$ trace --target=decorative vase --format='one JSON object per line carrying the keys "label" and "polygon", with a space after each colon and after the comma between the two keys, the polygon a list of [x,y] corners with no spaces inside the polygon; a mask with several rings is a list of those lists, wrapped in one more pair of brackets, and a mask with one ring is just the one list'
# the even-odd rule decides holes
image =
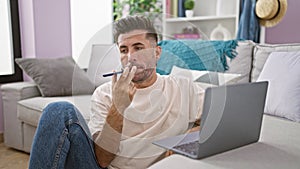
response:
{"label": "decorative vase", "polygon": [[186,17],[193,17],[193,12],[194,14],[193,10],[187,10],[185,11]]}
{"label": "decorative vase", "polygon": [[228,40],[232,38],[231,35],[230,31],[224,27],[223,28],[222,24],[218,24],[217,27],[215,27],[212,31],[210,35],[210,40]]}

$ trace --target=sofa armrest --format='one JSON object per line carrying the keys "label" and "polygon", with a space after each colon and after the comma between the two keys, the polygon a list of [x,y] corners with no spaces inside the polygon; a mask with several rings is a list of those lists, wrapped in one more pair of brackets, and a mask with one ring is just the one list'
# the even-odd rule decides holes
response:
{"label": "sofa armrest", "polygon": [[34,82],[13,82],[15,83],[10,83],[1,85],[1,89],[3,98],[4,99],[10,96],[14,96],[13,98],[17,100],[21,100],[33,97],[41,96],[41,94],[37,86]]}
{"label": "sofa armrest", "polygon": [[4,142],[7,146],[17,148],[15,149],[23,150],[23,138],[22,123],[17,117],[17,107],[18,101],[25,99],[34,97],[39,96],[41,96],[40,92],[37,86],[34,82],[13,82],[15,83],[10,83],[1,85],[1,91],[3,104],[4,126]]}

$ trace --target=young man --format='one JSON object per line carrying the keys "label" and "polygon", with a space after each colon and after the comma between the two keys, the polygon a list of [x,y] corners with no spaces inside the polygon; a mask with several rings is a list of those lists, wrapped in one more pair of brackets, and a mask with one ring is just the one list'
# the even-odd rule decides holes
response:
{"label": "young man", "polygon": [[159,59],[161,53],[161,49],[157,44],[157,34],[153,25],[147,17],[139,16],[129,16],[116,22],[114,26],[114,38],[120,50],[121,56],[121,61],[125,71],[118,78],[116,74],[112,78],[112,82],[101,85],[95,91],[92,97],[92,112],[88,127],[75,107],[68,103],[64,102],[58,102],[47,106],[40,120],[36,135],[34,141],[30,161],[30,168],[120,168],[124,169],[141,168],[145,168],[164,157],[165,150],[151,144],[154,140],[184,133],[188,130],[189,124],[195,121],[200,117],[204,92],[202,88],[188,79],[182,79],[169,76],[161,76],[156,73],[156,64]]}

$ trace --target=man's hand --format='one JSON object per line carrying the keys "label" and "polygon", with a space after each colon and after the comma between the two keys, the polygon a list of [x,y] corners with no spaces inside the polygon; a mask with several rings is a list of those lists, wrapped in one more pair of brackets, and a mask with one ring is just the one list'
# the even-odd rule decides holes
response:
{"label": "man's hand", "polygon": [[196,132],[194,131],[199,131],[200,130],[200,126],[195,126],[197,127],[194,127],[188,130],[187,133]]}
{"label": "man's hand", "polygon": [[[193,132],[201,130],[200,129],[200,119],[197,119],[194,124],[194,127],[186,131],[188,132],[185,133],[189,133]],[[171,150],[167,150],[165,154],[165,157],[167,157],[174,154],[175,153]]]}
{"label": "man's hand", "polygon": [[123,73],[120,77],[118,81],[117,79],[117,75],[114,75],[112,79],[112,98],[113,104],[116,108],[119,113],[123,114],[125,109],[129,106],[131,102],[136,91],[136,87],[134,85],[131,81],[133,78],[136,71],[136,67],[134,65],[130,71],[128,67],[125,68]]}

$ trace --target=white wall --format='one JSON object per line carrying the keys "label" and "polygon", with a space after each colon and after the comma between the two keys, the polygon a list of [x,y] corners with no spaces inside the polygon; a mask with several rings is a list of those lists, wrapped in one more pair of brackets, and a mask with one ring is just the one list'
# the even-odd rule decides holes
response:
{"label": "white wall", "polygon": [[9,0],[0,0],[0,22],[1,20],[0,27],[0,75],[9,75],[14,73],[13,57],[12,38],[10,14],[10,7]]}
{"label": "white wall", "polygon": [[112,27],[113,17],[112,15],[113,11],[112,0],[70,0],[71,20],[72,44],[72,55],[74,59],[78,64],[82,68],[87,68],[88,66],[91,50],[91,44],[113,44]]}

